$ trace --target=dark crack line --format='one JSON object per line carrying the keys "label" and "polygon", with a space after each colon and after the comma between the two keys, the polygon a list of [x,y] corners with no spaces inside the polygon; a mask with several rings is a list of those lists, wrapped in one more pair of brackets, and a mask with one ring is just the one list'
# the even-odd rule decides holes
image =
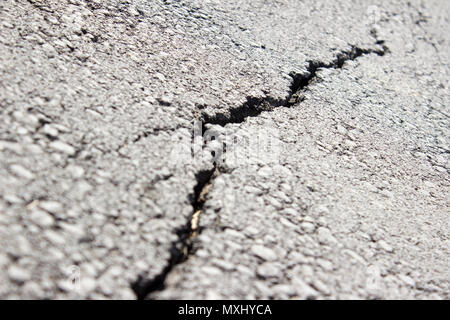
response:
{"label": "dark crack line", "polygon": [[[221,113],[211,116],[204,114],[202,116],[202,133],[205,132],[206,125],[211,124],[217,124],[223,126],[230,123],[243,123],[247,117],[256,117],[264,111],[272,111],[278,107],[290,107],[302,101],[302,92],[306,90],[310,84],[317,76],[317,71],[323,68],[328,69],[342,69],[346,61],[352,61],[364,55],[375,54],[382,56],[389,51],[382,41],[377,40],[376,45],[380,46],[380,49],[363,49],[353,46],[347,51],[343,51],[336,55],[335,59],[329,63],[325,63],[318,61],[308,61],[307,75],[292,72],[290,75],[292,79],[289,92],[285,99],[275,99],[271,97],[259,98],[251,97],[247,97],[246,102],[237,108],[231,109],[228,114]],[[221,174],[218,164],[214,162],[214,167],[210,170],[201,170],[196,175],[197,182],[189,199],[193,210],[185,225],[175,231],[178,237],[178,239],[172,243],[170,250],[170,257],[167,264],[162,271],[153,278],[149,279],[141,275],[138,278],[131,286],[135,293],[138,299],[150,299],[153,292],[164,290],[166,278],[174,268],[176,266],[186,261],[193,252],[194,248],[194,240],[201,230],[199,222],[207,196],[212,187],[214,179]]]}
{"label": "dark crack line", "polygon": [[297,103],[301,102],[303,98],[301,93],[306,90],[309,85],[317,76],[318,69],[342,69],[346,61],[352,61],[364,55],[373,54],[383,56],[389,51],[382,40],[378,40],[375,44],[381,47],[378,49],[364,49],[354,46],[349,50],[338,53],[333,61],[329,63],[325,63],[318,61],[308,61],[307,71],[306,75],[293,72],[289,74],[292,79],[288,95],[285,99],[276,99],[272,97],[265,97],[261,98],[251,97],[247,97],[246,102],[240,106],[232,109],[227,113],[218,113],[212,116],[205,113],[202,114],[202,119],[204,124],[215,124],[223,126],[230,123],[242,123],[249,117],[254,117],[258,116],[264,111],[272,111],[276,108],[281,107],[290,107]]}
{"label": "dark crack line", "polygon": [[141,275],[138,278],[131,286],[139,300],[147,298],[151,299],[151,293],[164,290],[166,278],[176,265],[180,264],[186,261],[193,250],[193,244],[196,237],[201,230],[199,223],[200,216],[203,210],[203,206],[214,179],[218,174],[218,170],[215,165],[212,170],[202,170],[196,174],[197,183],[194,188],[193,193],[190,198],[193,210],[187,221],[186,225],[180,228],[175,231],[177,235],[178,239],[171,244],[170,253],[170,257],[167,264],[162,271],[153,278],[149,279]]}

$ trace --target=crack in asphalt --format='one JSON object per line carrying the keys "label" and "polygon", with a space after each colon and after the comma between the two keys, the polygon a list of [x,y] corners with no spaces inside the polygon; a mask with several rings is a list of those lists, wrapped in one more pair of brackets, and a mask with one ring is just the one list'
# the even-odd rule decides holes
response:
{"label": "crack in asphalt", "polygon": [[161,272],[151,279],[148,279],[140,275],[136,281],[131,286],[137,297],[140,300],[151,297],[151,292],[162,291],[165,287],[165,280],[175,266],[186,261],[193,250],[193,244],[195,239],[201,230],[199,223],[200,216],[203,211],[203,206],[206,201],[207,194],[211,189],[214,178],[218,176],[218,169],[215,165],[212,170],[203,170],[198,172],[195,176],[197,183],[193,189],[193,193],[190,197],[191,204],[193,208],[192,214],[189,217],[186,225],[176,230],[177,238],[172,244],[170,250],[170,257],[167,264]]}
{"label": "crack in asphalt", "polygon": [[316,77],[316,74],[319,69],[342,69],[346,61],[352,61],[364,55],[373,54],[382,56],[389,51],[382,40],[377,40],[375,44],[381,48],[363,49],[356,46],[351,46],[350,50],[342,51],[337,54],[333,61],[327,63],[309,60],[306,74],[293,72],[289,74],[292,80],[288,94],[285,99],[276,99],[272,97],[265,97],[261,98],[253,97],[247,97],[245,103],[238,107],[232,109],[227,113],[218,113],[212,116],[205,113],[202,114],[202,119],[204,124],[214,124],[222,126],[231,123],[242,123],[249,117],[255,117],[259,115],[264,111],[272,111],[276,108],[281,107],[291,107],[295,104],[300,102],[304,99],[301,94]]}
{"label": "crack in asphalt", "polygon": [[[288,94],[285,99],[276,99],[272,97],[259,98],[253,97],[248,97],[245,103],[238,107],[230,110],[228,114],[220,113],[210,116],[206,114],[202,114],[202,133],[206,132],[204,127],[209,124],[224,126],[231,123],[242,123],[249,117],[256,117],[264,111],[271,111],[279,107],[291,107],[305,99],[302,94],[317,76],[317,72],[321,69],[342,69],[346,61],[351,61],[368,54],[385,55],[389,50],[380,39],[375,43],[379,48],[373,49],[362,49],[353,45],[349,50],[339,52],[330,63],[308,60],[307,75],[293,72],[289,74],[292,80]],[[165,289],[165,280],[175,266],[186,261],[194,250],[194,240],[201,231],[199,222],[208,193],[211,191],[214,179],[222,173],[216,161],[211,170],[201,170],[195,176],[197,182],[190,199],[193,210],[187,221],[186,225],[176,230],[178,239],[172,243],[170,250],[170,257],[167,264],[161,272],[151,279],[139,275],[137,280],[131,286],[138,299],[151,299],[151,293]]]}

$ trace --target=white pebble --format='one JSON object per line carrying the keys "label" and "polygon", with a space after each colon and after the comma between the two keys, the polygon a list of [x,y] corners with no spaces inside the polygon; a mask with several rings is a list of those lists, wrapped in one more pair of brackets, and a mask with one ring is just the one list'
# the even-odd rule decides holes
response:
{"label": "white pebble", "polygon": [[42,129],[43,133],[49,136],[53,137],[57,137],[58,135],[58,130],[52,126],[48,124],[46,124]]}
{"label": "white pebble", "polygon": [[44,211],[36,209],[32,211],[32,213],[30,215],[30,219],[36,224],[41,227],[45,227],[52,226],[54,223],[54,218],[50,215]]}
{"label": "white pebble", "polygon": [[392,252],[393,250],[392,246],[391,246],[386,242],[384,240],[380,240],[379,242],[378,240],[378,244],[380,248],[388,252]]}
{"label": "white pebble", "polygon": [[18,283],[22,283],[30,279],[31,277],[30,273],[29,271],[17,266],[13,265],[8,270],[8,275],[11,280]]}
{"label": "white pebble", "polygon": [[13,173],[18,176],[21,177],[28,179],[33,179],[35,176],[32,172],[25,168],[20,165],[15,164],[10,167],[10,168]]}
{"label": "white pebble", "polygon": [[63,206],[59,202],[53,201],[41,201],[39,204],[40,207],[50,213],[57,214],[62,213],[63,211]]}
{"label": "white pebble", "polygon": [[318,230],[318,238],[320,243],[324,244],[328,244],[328,245],[337,243],[337,241],[332,234],[330,230],[324,227],[320,227]]}
{"label": "white pebble", "polygon": [[51,243],[55,245],[63,245],[65,242],[65,240],[63,236],[56,232],[52,230],[46,230],[44,234],[45,238]]}
{"label": "white pebble", "polygon": [[255,245],[251,247],[251,252],[258,257],[264,260],[271,261],[278,259],[276,254],[272,249],[259,245]]}
{"label": "white pebble", "polygon": [[50,148],[51,148],[57,151],[65,153],[72,156],[73,155],[76,153],[75,148],[61,141],[54,141],[49,144]]}

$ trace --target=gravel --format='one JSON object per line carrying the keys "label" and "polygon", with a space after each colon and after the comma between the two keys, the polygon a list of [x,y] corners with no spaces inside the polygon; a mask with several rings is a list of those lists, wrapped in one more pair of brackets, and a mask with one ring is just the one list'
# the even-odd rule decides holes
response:
{"label": "gravel", "polygon": [[[364,2],[286,1],[115,1],[36,1],[14,0],[0,3],[0,298],[45,299],[223,298],[242,299],[448,298],[448,143],[450,135],[448,127],[448,3],[444,1],[377,1],[369,6]],[[200,213],[198,235],[189,246],[186,227],[195,211]],[[147,285],[162,275],[166,279],[162,290],[154,291]],[[210,130],[216,139],[203,139],[195,134],[199,127]],[[226,152],[219,152],[225,137],[239,141],[236,145],[227,140]],[[179,253],[188,257],[168,268]]]}

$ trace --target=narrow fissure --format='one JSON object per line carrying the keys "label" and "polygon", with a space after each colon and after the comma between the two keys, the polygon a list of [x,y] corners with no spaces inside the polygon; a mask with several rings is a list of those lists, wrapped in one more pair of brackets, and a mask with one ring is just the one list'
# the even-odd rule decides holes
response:
{"label": "narrow fissure", "polygon": [[163,290],[165,286],[165,281],[168,275],[175,266],[185,261],[193,250],[193,241],[200,231],[199,221],[207,195],[211,187],[213,181],[218,171],[215,166],[210,170],[202,170],[196,174],[197,183],[194,188],[193,193],[190,199],[193,209],[192,213],[184,226],[175,231],[177,235],[178,239],[172,243],[170,250],[170,257],[167,264],[161,272],[153,278],[149,279],[141,275],[138,278],[131,286],[139,300],[152,297],[148,296],[153,292]]}
{"label": "narrow fissure", "polygon": [[264,111],[272,111],[278,107],[290,107],[302,101],[302,93],[316,76],[317,71],[322,68],[329,69],[342,69],[345,62],[355,60],[359,57],[369,54],[375,54],[382,56],[388,52],[388,48],[384,45],[384,41],[377,41],[376,44],[381,48],[375,49],[362,49],[353,45],[350,50],[338,53],[333,61],[329,63],[325,63],[318,61],[308,61],[307,71],[307,75],[297,73],[293,72],[289,74],[292,80],[288,94],[285,99],[275,99],[271,97],[258,98],[252,97],[247,97],[246,102],[240,106],[232,109],[227,113],[218,113],[211,116],[205,113],[202,116],[204,124],[215,124],[223,126],[230,123],[243,123],[247,117],[255,117],[259,115]]}
{"label": "narrow fissure", "polygon": [[[272,111],[278,107],[290,107],[302,101],[302,93],[316,77],[318,69],[325,68],[341,69],[346,61],[354,60],[361,56],[369,54],[375,54],[382,56],[390,50],[384,45],[384,41],[377,41],[376,43],[381,49],[361,49],[353,45],[349,51],[340,52],[333,61],[329,63],[325,63],[318,61],[308,61],[307,75],[292,72],[290,75],[292,79],[288,95],[285,99],[275,99],[271,97],[260,98],[248,97],[245,103],[238,107],[230,110],[228,114],[219,113],[212,116],[205,114],[202,115],[202,132],[205,132],[205,125],[210,124],[216,124],[222,126],[231,123],[243,123],[247,117],[256,117],[264,111]],[[171,244],[169,261],[161,273],[150,279],[140,276],[131,286],[135,293],[138,299],[151,298],[151,293],[165,289],[165,281],[167,277],[176,265],[185,262],[193,251],[194,240],[201,230],[199,223],[200,218],[206,198],[212,186],[213,181],[220,173],[218,166],[215,163],[213,169],[199,171],[196,175],[197,183],[194,188],[192,197],[190,199],[193,210],[185,226],[175,231],[179,238]]]}

